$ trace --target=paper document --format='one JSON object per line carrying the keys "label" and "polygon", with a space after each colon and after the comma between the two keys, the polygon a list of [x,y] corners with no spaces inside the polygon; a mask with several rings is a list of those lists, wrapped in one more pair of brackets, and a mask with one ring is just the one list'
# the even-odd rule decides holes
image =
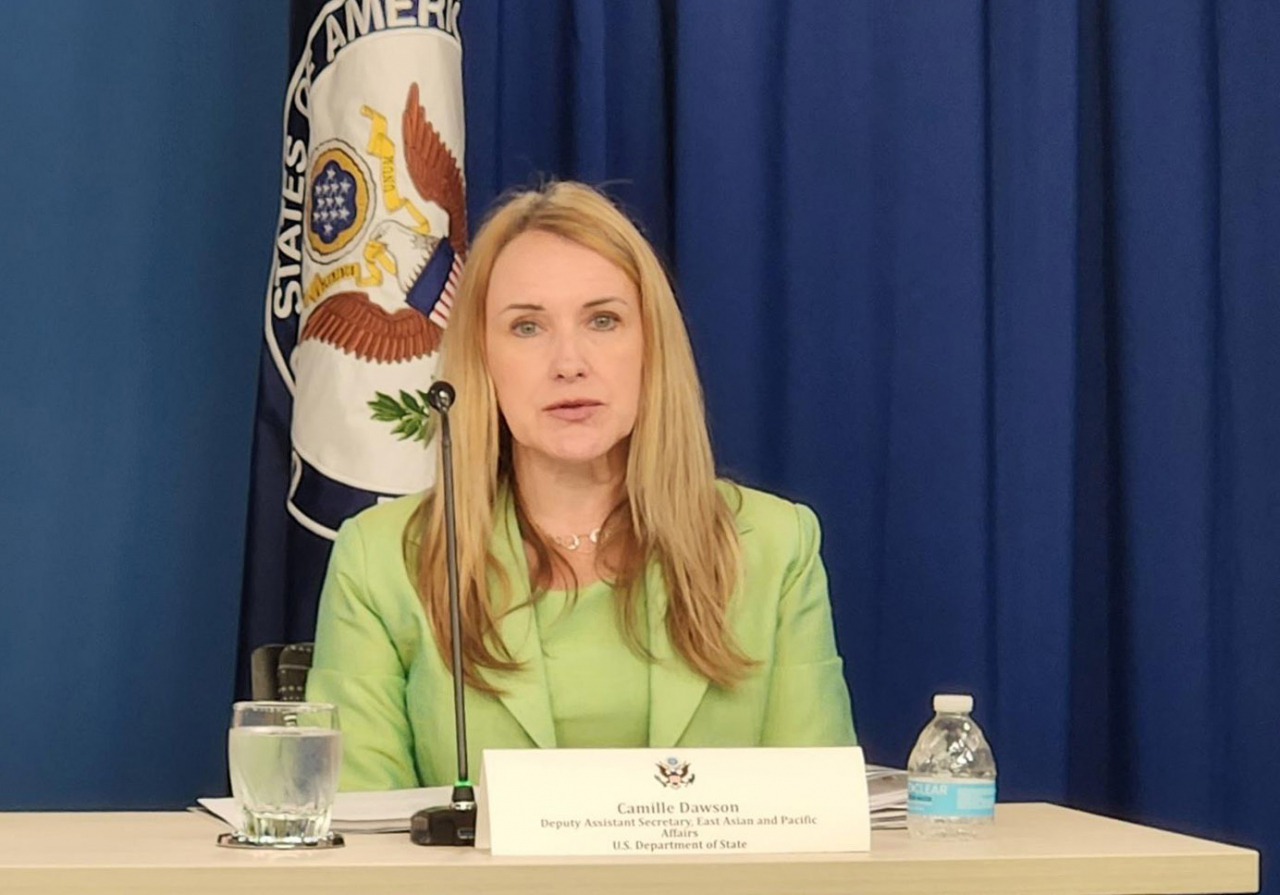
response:
{"label": "paper document", "polygon": [[903,770],[868,764],[867,769],[867,781],[872,830],[897,829],[904,829],[906,825],[907,785],[907,772]]}

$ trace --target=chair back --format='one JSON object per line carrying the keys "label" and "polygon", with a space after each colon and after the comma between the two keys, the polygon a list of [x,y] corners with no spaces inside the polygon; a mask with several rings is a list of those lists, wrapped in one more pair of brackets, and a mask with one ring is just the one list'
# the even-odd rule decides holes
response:
{"label": "chair back", "polygon": [[269,644],[258,647],[251,653],[251,691],[253,700],[305,702],[306,680],[311,666],[314,644],[310,642],[292,644]]}

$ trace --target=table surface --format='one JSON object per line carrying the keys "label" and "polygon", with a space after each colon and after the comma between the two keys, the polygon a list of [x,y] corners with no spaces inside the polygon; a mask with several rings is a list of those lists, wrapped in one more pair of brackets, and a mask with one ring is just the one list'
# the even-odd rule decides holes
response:
{"label": "table surface", "polygon": [[940,893],[1099,895],[1256,892],[1258,887],[1258,852],[1115,820],[1048,804],[1000,804],[992,837],[965,843],[912,841],[905,831],[873,832],[870,853],[799,855],[710,856],[662,855],[591,858],[511,858],[473,849],[418,847],[403,834],[349,834],[346,848],[317,852],[251,852],[214,847],[214,839],[226,827],[210,816],[178,812],[130,813],[0,813],[0,891],[7,893],[269,892],[274,893],[482,893],[486,895],[661,892],[724,895],[834,893],[933,895]]}

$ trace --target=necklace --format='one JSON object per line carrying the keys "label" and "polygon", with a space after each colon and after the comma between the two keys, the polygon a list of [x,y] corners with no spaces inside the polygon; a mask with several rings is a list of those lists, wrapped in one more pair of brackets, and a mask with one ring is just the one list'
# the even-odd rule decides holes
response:
{"label": "necklace", "polygon": [[598,546],[601,528],[597,527],[587,534],[563,536],[549,535],[554,542],[569,551],[576,551],[586,543],[590,543],[593,547]]}

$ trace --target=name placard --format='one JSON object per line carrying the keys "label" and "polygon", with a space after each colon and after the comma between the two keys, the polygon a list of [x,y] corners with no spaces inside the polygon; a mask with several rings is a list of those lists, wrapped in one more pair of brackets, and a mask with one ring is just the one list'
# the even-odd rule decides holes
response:
{"label": "name placard", "polygon": [[477,823],[477,847],[491,849],[494,855],[545,855],[552,856],[788,853],[868,851],[870,844],[869,812],[863,753],[856,747],[823,748],[560,749],[486,750],[483,756]]}

